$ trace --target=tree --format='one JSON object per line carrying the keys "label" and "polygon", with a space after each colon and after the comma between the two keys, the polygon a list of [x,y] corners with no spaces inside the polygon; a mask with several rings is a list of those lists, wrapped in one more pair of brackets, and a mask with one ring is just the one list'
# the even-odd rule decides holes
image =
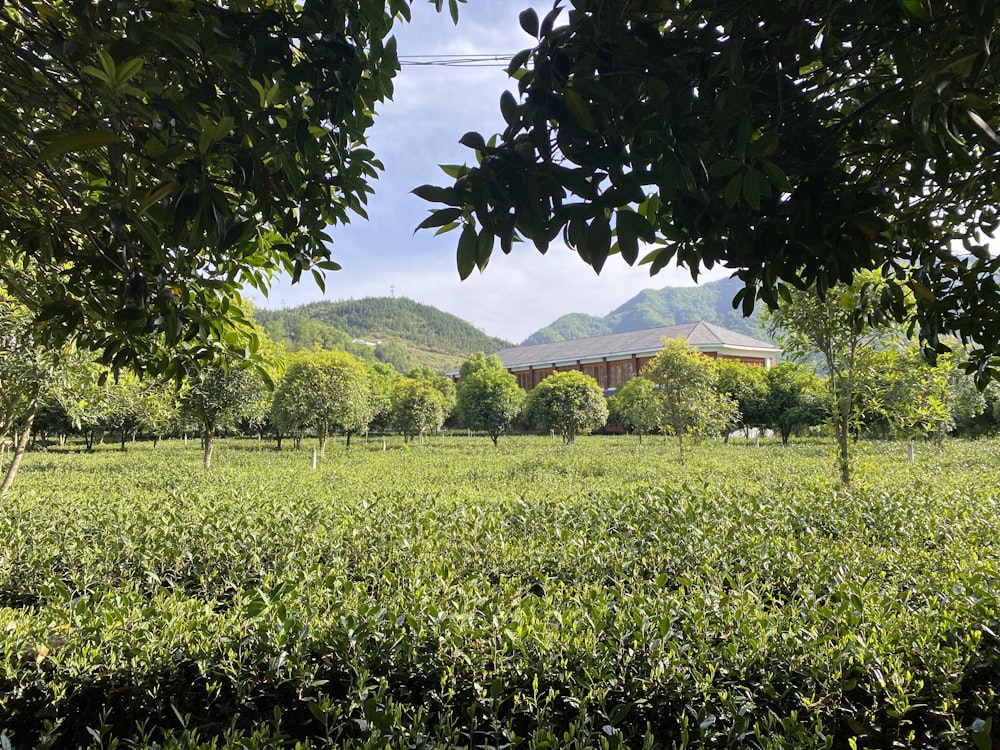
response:
{"label": "tree", "polygon": [[[739,411],[738,422],[733,424],[733,428],[741,426],[749,433],[750,427],[765,428],[767,421],[766,407],[768,398],[768,385],[767,372],[764,368],[745,364],[737,360],[717,360],[718,386],[719,393],[726,395],[737,404]],[[731,433],[727,430],[726,435],[727,442]]]}
{"label": "tree", "polygon": [[364,364],[348,353],[336,351],[315,351],[298,355],[293,360],[279,384],[274,399],[274,413],[278,422],[285,428],[301,429],[310,426],[314,428],[321,452],[325,451],[326,442],[331,430],[339,429],[346,433],[348,446],[351,434],[366,428],[373,415],[370,380],[370,372]]}
{"label": "tree", "polygon": [[766,408],[765,426],[776,428],[779,432],[783,445],[787,445],[789,439],[793,432],[821,423],[828,418],[827,394],[825,385],[812,368],[792,362],[781,362],[767,371],[768,393]]}
{"label": "tree", "polygon": [[653,382],[641,375],[630,379],[627,383],[608,398],[609,421],[617,421],[625,428],[639,433],[639,444],[642,445],[642,435],[660,426],[661,415],[660,394]]}
{"label": "tree", "polygon": [[391,364],[379,362],[369,363],[369,375],[371,386],[371,404],[372,418],[369,427],[376,429],[383,429],[389,426],[392,420],[392,401],[393,383],[400,376]]}
{"label": "tree", "polygon": [[738,407],[732,399],[718,392],[718,373],[716,361],[709,358],[687,343],[686,338],[664,339],[664,347],[642,370],[640,375],[652,382],[657,390],[660,426],[677,437],[680,460],[685,461],[685,436],[700,437],[718,433],[738,421]]}
{"label": "tree", "polygon": [[408,442],[412,437],[418,437],[421,443],[427,432],[440,429],[446,417],[446,407],[445,398],[429,379],[402,377],[392,382],[392,407],[393,423],[404,436],[404,441]]}
{"label": "tree", "polygon": [[210,469],[214,450],[214,439],[219,429],[232,423],[242,416],[248,404],[256,402],[258,392],[265,387],[257,372],[232,365],[224,366],[220,364],[203,369],[191,378],[181,396],[181,410],[185,417],[199,424],[202,433],[203,463],[205,470]]}
{"label": "tree", "polygon": [[542,380],[527,396],[525,407],[525,419],[538,428],[558,431],[566,445],[574,444],[576,434],[591,432],[605,425],[608,417],[608,407],[601,388],[594,379],[578,371],[555,372]]}
{"label": "tree", "polygon": [[767,326],[790,358],[801,360],[820,355],[828,377],[835,433],[838,445],[840,479],[845,486],[850,484],[849,440],[854,412],[855,389],[865,370],[865,361],[873,355],[876,345],[882,345],[893,332],[887,322],[879,316],[879,301],[885,288],[878,274],[866,274],[850,285],[841,285],[821,296],[818,292],[793,290],[782,286],[782,304],[768,316]]}
{"label": "tree", "polygon": [[[311,272],[322,286],[322,271],[340,268],[330,257],[328,228],[364,214],[371,183],[381,166],[365,140],[377,104],[392,94],[392,79],[399,65],[390,29],[397,18],[408,18],[410,0],[250,0],[238,3],[144,0],[128,3],[13,0],[0,5],[0,205],[0,261],[0,280],[16,298],[39,315],[52,342],[76,335],[80,345],[102,351],[102,360],[116,369],[129,365],[180,377],[190,362],[209,362],[223,350],[254,352],[258,337],[237,302],[241,288],[265,290],[272,276],[285,270],[296,280]],[[458,0],[448,0],[454,18]]]}
{"label": "tree", "polygon": [[868,370],[858,394],[860,419],[868,429],[879,429],[887,437],[905,437],[912,443],[913,436],[934,434],[940,444],[945,434],[955,427],[957,419],[973,415],[985,405],[983,395],[971,386],[970,378],[957,372],[956,363],[952,356],[941,356],[933,366],[927,361],[916,342],[908,342],[905,346],[889,348],[879,351],[867,361]]}
{"label": "tree", "polygon": [[440,374],[426,366],[420,366],[407,372],[406,377],[425,381],[432,385],[442,396],[442,407],[444,411],[444,419],[447,420],[454,412],[457,401],[457,392],[455,384],[451,378]]}
{"label": "tree", "polygon": [[1000,257],[991,253],[984,237],[1000,227],[1000,57],[992,54],[1000,5],[952,0],[879,3],[833,0],[776,6],[769,0],[635,0],[569,0],[566,15],[559,5],[542,20],[530,9],[520,16],[534,46],[515,55],[507,69],[518,82],[518,94],[502,93],[499,106],[507,127],[495,140],[468,132],[460,141],[475,152],[476,165],[444,167],[452,180],[445,187],[421,186],[414,193],[442,206],[420,226],[460,229],[457,257],[461,277],[487,265],[496,240],[506,254],[517,237],[531,240],[541,252],[560,237],[598,272],[611,253],[635,264],[642,242],[654,244],[643,260],[654,274],[676,260],[694,275],[720,264],[731,268],[746,285],[735,301],[749,312],[757,298],[776,307],[780,281],[825,292],[862,270],[882,269],[888,289],[877,305],[900,320],[910,316],[905,293],[914,292],[920,334],[930,347],[941,349],[949,331],[980,345],[971,358],[983,379],[1000,363]]}
{"label": "tree", "polygon": [[469,429],[485,431],[496,446],[499,437],[519,415],[525,401],[525,392],[518,386],[516,377],[507,371],[496,356],[486,357],[481,352],[463,363],[460,369],[460,381],[457,387],[456,412],[461,423]]}
{"label": "tree", "polygon": [[[29,309],[0,289],[0,439],[3,443],[2,456],[9,434],[13,447],[13,455],[0,487],[0,499],[6,496],[15,478],[31,437],[34,420],[39,409],[47,400],[58,399],[74,384],[85,364],[70,342],[58,348],[44,347],[37,334],[36,322]],[[19,428],[16,434],[11,434],[16,424]]]}

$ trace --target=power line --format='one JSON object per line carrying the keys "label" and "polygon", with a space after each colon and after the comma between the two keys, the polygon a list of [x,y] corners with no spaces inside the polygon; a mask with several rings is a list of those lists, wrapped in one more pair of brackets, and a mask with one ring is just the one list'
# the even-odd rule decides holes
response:
{"label": "power line", "polygon": [[407,66],[469,67],[497,67],[506,68],[513,54],[479,54],[475,55],[399,55],[400,65]]}

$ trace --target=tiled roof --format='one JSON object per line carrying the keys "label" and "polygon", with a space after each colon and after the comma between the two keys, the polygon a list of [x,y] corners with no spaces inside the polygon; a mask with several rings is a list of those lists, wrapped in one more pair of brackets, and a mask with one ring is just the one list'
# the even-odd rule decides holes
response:
{"label": "tiled roof", "polygon": [[572,362],[581,359],[659,351],[662,347],[662,340],[684,336],[692,347],[714,350],[723,347],[761,350],[761,356],[772,356],[781,350],[773,345],[710,323],[701,322],[691,323],[535,345],[514,347],[498,351],[497,355],[507,368],[533,365]]}

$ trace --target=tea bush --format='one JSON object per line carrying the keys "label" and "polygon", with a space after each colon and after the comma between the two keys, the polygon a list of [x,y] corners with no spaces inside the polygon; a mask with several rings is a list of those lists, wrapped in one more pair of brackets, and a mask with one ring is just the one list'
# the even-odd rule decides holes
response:
{"label": "tea bush", "polygon": [[16,747],[461,747],[761,747],[991,747],[1000,740],[1000,645],[997,638],[1000,583],[1000,444],[986,441],[919,450],[919,463],[905,464],[900,444],[859,445],[856,486],[847,491],[836,485],[832,445],[820,441],[793,446],[704,443],[680,467],[670,442],[594,436],[567,448],[545,438],[506,439],[495,449],[487,438],[437,438],[418,448],[358,443],[348,452],[332,446],[311,473],[308,451],[274,452],[253,442],[225,441],[209,474],[200,469],[200,450],[174,443],[87,454],[52,451],[28,456],[16,491],[0,510],[0,739]]}

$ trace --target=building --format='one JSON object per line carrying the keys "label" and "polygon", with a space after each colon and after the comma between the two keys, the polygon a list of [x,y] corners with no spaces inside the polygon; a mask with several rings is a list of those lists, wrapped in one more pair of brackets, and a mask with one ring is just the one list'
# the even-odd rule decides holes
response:
{"label": "building", "polygon": [[504,349],[497,353],[507,370],[517,376],[519,386],[529,391],[547,376],[559,371],[579,370],[591,376],[607,391],[615,390],[637,374],[663,347],[663,339],[685,337],[690,345],[712,358],[738,360],[747,364],[770,368],[781,351],[773,345],[707,322],[697,322],[615,334]]}

